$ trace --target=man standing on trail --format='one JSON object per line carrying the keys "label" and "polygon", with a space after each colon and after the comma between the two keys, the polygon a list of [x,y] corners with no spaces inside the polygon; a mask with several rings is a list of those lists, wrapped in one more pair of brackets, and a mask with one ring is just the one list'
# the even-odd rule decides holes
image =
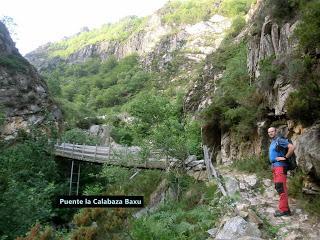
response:
{"label": "man standing on trail", "polygon": [[[269,148],[269,158],[272,165],[273,179],[275,186],[275,188],[278,193],[280,198],[278,208],[273,216],[277,217],[286,216],[290,216],[291,212],[288,203],[288,195],[286,182],[287,178],[287,169],[286,171],[287,164],[285,161],[293,154],[294,148],[293,144],[289,143],[288,139],[277,137],[277,129],[271,126],[268,130],[268,134],[272,141]],[[283,149],[289,149],[286,153],[277,149],[280,147]]]}

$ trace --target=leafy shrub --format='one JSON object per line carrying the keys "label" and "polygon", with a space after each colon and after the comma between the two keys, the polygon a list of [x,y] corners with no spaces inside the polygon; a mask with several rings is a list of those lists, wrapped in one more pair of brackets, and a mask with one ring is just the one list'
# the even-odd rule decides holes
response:
{"label": "leafy shrub", "polygon": [[25,60],[22,56],[16,55],[8,55],[6,56],[4,55],[0,57],[0,66],[4,66],[5,67],[12,73],[17,72],[26,73],[30,64],[29,64],[27,60]]}
{"label": "leafy shrub", "polygon": [[297,57],[293,57],[289,59],[287,66],[288,70],[288,78],[293,85],[298,86],[304,83],[306,78],[309,78],[310,72],[312,72],[311,65],[312,67],[313,61],[307,54],[304,58]]}
{"label": "leafy shrub", "polygon": [[50,240],[57,239],[54,237],[56,237],[51,226],[45,226],[45,227],[38,223],[34,225],[26,235],[25,237],[19,237],[15,239],[18,240],[33,240],[37,239],[46,240]]}
{"label": "leafy shrub", "polygon": [[302,7],[302,15],[301,22],[297,27],[295,31],[295,33],[298,37],[300,46],[305,50],[314,54],[315,50],[320,48],[320,42],[319,44],[320,34],[320,2],[316,0],[311,0],[313,1],[309,1],[306,3],[302,4],[301,9]]}
{"label": "leafy shrub", "polygon": [[210,107],[203,112],[203,117],[208,121],[210,125],[218,126],[225,131],[231,129],[240,140],[244,138],[250,138],[255,126],[255,122],[261,115],[263,108],[260,104],[262,99],[257,96],[256,88],[250,80],[247,70],[246,62],[247,54],[247,50],[245,42],[241,42],[240,44],[234,44],[228,41],[222,47],[217,56],[212,59],[217,60],[221,60],[225,62],[218,68],[225,69],[224,73],[218,84],[218,90],[213,97],[213,101]]}
{"label": "leafy shrub", "polygon": [[216,186],[211,185],[208,187],[199,182],[195,182],[185,175],[175,176],[171,173],[169,181],[174,184],[170,187],[176,188],[180,185],[180,198],[177,200],[171,200],[162,205],[157,211],[134,221],[130,233],[134,239],[159,239],[163,240],[172,239],[204,239],[206,236],[205,230],[211,227],[217,220],[217,216],[210,211],[208,205],[201,205],[199,202],[203,195],[207,196],[207,201],[210,202],[215,198],[220,196],[213,195],[211,191],[216,191]]}
{"label": "leafy shrub", "polygon": [[222,13],[228,16],[233,17],[240,15],[245,15],[250,8],[251,4],[255,1],[251,0],[225,0],[222,2],[221,11]]}
{"label": "leafy shrub", "polygon": [[233,19],[232,23],[231,28],[228,32],[228,37],[231,38],[229,37],[233,38],[237,36],[241,31],[244,27],[246,23],[244,17],[240,16],[237,16]]}
{"label": "leafy shrub", "polygon": [[271,18],[275,19],[278,21],[283,21],[288,20],[294,16],[296,12],[297,11],[294,11],[298,9],[300,0],[280,0],[282,1],[274,0],[267,0],[265,8],[269,16],[270,14]]}
{"label": "leafy shrub", "polygon": [[161,149],[165,152],[167,156],[171,156],[176,157],[179,159],[185,159],[188,154],[185,142],[186,138],[184,136],[184,132],[183,125],[176,119],[171,117],[171,118],[165,120],[161,123],[158,124],[152,129],[150,137],[156,149]]}
{"label": "leafy shrub", "polygon": [[305,125],[311,125],[312,123],[320,118],[320,87],[318,83],[314,80],[310,82],[305,83],[305,85],[300,87],[297,91],[291,93],[286,101],[287,111],[288,116],[292,119],[297,120],[301,122]]}
{"label": "leafy shrub", "polygon": [[211,16],[217,11],[216,0],[197,0],[199,1],[192,0],[188,0],[184,1],[180,0],[175,0],[167,3],[161,10],[162,16],[163,14],[162,21],[165,23],[174,25],[187,24],[191,24],[205,20],[207,20]]}
{"label": "leafy shrub", "polygon": [[133,16],[129,17],[126,17],[113,24],[106,24],[101,27],[87,32],[83,32],[69,38],[56,43],[50,45],[49,49],[49,56],[53,58],[54,57],[59,56],[65,58],[84,47],[88,45],[95,44],[102,41],[112,40],[117,41],[125,41],[129,36],[135,32],[139,31],[143,26],[145,22],[145,18],[140,18]]}
{"label": "leafy shrub", "polygon": [[170,103],[169,99],[162,95],[153,91],[151,92],[141,92],[125,107],[130,114],[134,119],[131,128],[135,135],[135,139],[138,141],[147,136],[151,134],[152,127],[162,122],[166,119],[176,116],[177,114],[176,110],[173,104]]}
{"label": "leafy shrub", "polygon": [[100,119],[96,117],[85,117],[87,118],[79,119],[80,120],[76,122],[76,127],[77,127],[81,129],[88,129],[91,127],[89,126],[95,125],[99,125],[103,123],[102,119]]}
{"label": "leafy shrub", "polygon": [[320,201],[318,197],[304,194],[302,190],[303,188],[303,181],[307,176],[300,170],[296,171],[295,171],[294,175],[289,177],[288,184],[288,190],[289,196],[291,196],[297,199],[298,199],[298,204],[304,209],[311,214],[318,217],[320,216]]}
{"label": "leafy shrub", "polygon": [[200,122],[187,119],[185,125],[184,124],[185,137],[185,141],[186,147],[188,151],[188,154],[195,155],[199,157],[202,157],[203,151],[202,152],[201,141],[202,143],[201,134],[201,129]]}
{"label": "leafy shrub", "polygon": [[111,136],[117,143],[127,145],[129,146],[132,145],[133,139],[133,134],[131,130],[127,127],[123,126],[124,127],[116,127],[112,128]]}
{"label": "leafy shrub", "polygon": [[300,171],[296,171],[294,175],[289,177],[288,184],[288,194],[293,197],[296,198],[300,197],[302,196],[302,192],[303,182],[304,174]]}
{"label": "leafy shrub", "polygon": [[261,156],[260,157],[256,156],[248,156],[250,157],[245,157],[236,161],[233,163],[233,167],[237,168],[238,170],[250,173],[254,173],[261,177],[264,177],[271,178],[271,173],[269,160]]}
{"label": "leafy shrub", "polygon": [[87,133],[80,129],[72,129],[65,132],[64,133],[61,138],[61,139],[63,142],[72,143],[82,144],[93,145],[100,144],[98,137],[91,136]]}
{"label": "leafy shrub", "polygon": [[6,119],[5,109],[1,104],[0,107],[0,131],[1,133],[1,128],[3,124],[4,124]]}
{"label": "leafy shrub", "polygon": [[1,191],[0,200],[0,235],[7,235],[9,239],[14,239],[16,236],[24,234],[36,221],[44,222],[48,221],[55,213],[51,205],[52,197],[61,186],[55,182],[58,181],[57,168],[52,155],[48,154],[52,151],[52,147],[48,145],[48,141],[46,137],[39,134],[35,136],[25,134],[23,139],[19,140],[12,146],[7,146],[3,149],[0,149],[0,187]]}
{"label": "leafy shrub", "polygon": [[269,90],[273,88],[275,82],[277,77],[280,72],[280,66],[275,61],[275,57],[276,56],[272,55],[260,61],[260,75],[257,80],[257,85],[259,89],[263,89],[264,90],[269,89]]}

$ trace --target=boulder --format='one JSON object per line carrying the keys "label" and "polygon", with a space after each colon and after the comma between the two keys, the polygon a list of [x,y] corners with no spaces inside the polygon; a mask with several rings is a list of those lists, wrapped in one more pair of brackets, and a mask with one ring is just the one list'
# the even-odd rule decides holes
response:
{"label": "boulder", "polygon": [[297,157],[297,160],[298,166],[302,168],[304,172],[308,173],[312,173],[317,179],[320,179],[320,124],[318,124],[306,129],[305,130],[302,135],[300,135],[297,139],[296,144],[296,148],[295,153]]}
{"label": "boulder", "polygon": [[248,177],[247,175],[244,179],[244,180],[249,187],[250,188],[256,188],[258,184],[258,179],[256,175],[249,175]]}
{"label": "boulder", "polygon": [[187,165],[192,162],[197,160],[197,157],[194,155],[189,155],[185,161],[186,166]]}
{"label": "boulder", "polygon": [[225,184],[226,190],[229,195],[232,195],[240,191],[239,184],[238,180],[232,177],[228,176],[229,177],[225,177]]}
{"label": "boulder", "polygon": [[217,240],[231,240],[238,239],[242,237],[258,237],[258,239],[261,235],[260,231],[256,225],[252,223],[249,223],[239,216],[237,216],[230,219],[225,223],[223,227],[217,234],[215,238]]}
{"label": "boulder", "polygon": [[113,142],[114,142],[112,138],[111,137],[111,128],[109,126],[105,125],[91,125],[89,129],[89,134],[93,136],[95,136],[101,139],[101,142],[106,145],[108,145]]}

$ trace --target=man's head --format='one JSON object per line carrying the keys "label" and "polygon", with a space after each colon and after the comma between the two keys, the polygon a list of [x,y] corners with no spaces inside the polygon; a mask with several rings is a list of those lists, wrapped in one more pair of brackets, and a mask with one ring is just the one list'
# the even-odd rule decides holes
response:
{"label": "man's head", "polygon": [[276,128],[272,127],[271,126],[268,130],[268,134],[270,138],[274,138],[276,136],[277,132]]}

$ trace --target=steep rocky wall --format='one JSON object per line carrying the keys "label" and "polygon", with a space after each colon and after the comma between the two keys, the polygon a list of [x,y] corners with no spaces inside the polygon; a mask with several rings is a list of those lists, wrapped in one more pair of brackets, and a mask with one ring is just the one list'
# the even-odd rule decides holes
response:
{"label": "steep rocky wall", "polygon": [[[268,57],[275,56],[275,60],[277,64],[286,63],[289,55],[296,49],[297,41],[293,36],[293,32],[298,23],[297,21],[292,24],[288,22],[280,26],[267,16],[262,26],[260,35],[249,35],[247,64],[249,73],[254,82],[260,75],[261,61]],[[289,95],[294,89],[289,79],[285,75],[279,74],[276,80],[270,90],[260,89],[264,96],[270,110],[277,116],[282,115],[286,113],[285,102]]]}
{"label": "steep rocky wall", "polygon": [[120,59],[131,54],[136,53],[141,56],[142,62],[146,67],[150,67],[155,59],[160,70],[166,63],[171,61],[173,57],[173,52],[177,51],[181,51],[189,61],[198,62],[204,59],[207,55],[211,53],[220,45],[226,30],[231,26],[231,20],[220,15],[213,15],[209,20],[192,25],[188,24],[174,27],[162,23],[160,13],[155,13],[149,17],[144,29],[137,32],[132,35],[125,41],[104,41],[86,46],[73,53],[65,59],[58,57],[50,58],[48,55],[50,44],[45,45],[26,55],[26,58],[40,71],[48,69],[52,69],[60,63],[74,64],[83,62],[92,57],[98,57],[104,61],[113,55]]}
{"label": "steep rocky wall", "polygon": [[40,125],[49,117],[53,119],[53,124],[57,125],[62,119],[61,111],[59,109],[52,101],[49,96],[47,87],[45,83],[41,78],[34,67],[31,65],[20,55],[5,26],[0,21],[0,57],[1,61],[0,68],[0,103],[1,109],[4,113],[6,118],[3,125],[0,129],[1,131],[1,137],[8,139],[14,137],[19,129],[23,129],[28,130],[31,125]]}
{"label": "steep rocky wall", "polygon": [[[266,131],[268,127],[272,124],[272,119],[276,119],[278,117],[284,117],[286,113],[285,104],[287,98],[294,89],[290,81],[284,76],[279,73],[274,84],[268,89],[259,89],[259,83],[258,86],[258,91],[263,94],[265,100],[265,104],[269,110],[267,118],[263,121],[257,123],[256,134],[253,138],[253,141],[239,144],[237,140],[231,137],[231,133],[229,132],[223,134],[221,140],[221,163],[229,163],[239,158],[249,155],[260,155],[268,146],[268,141]],[[285,23],[281,26],[272,21],[268,15],[261,27],[261,34],[252,35],[248,34],[248,44],[247,67],[252,81],[257,81],[260,75],[261,61],[271,56],[275,56],[275,59],[281,62],[286,61],[286,57],[294,51],[297,42],[292,37],[294,29],[297,23],[292,24],[288,23]]]}
{"label": "steep rocky wall", "polygon": [[[276,80],[267,88],[259,87],[257,83],[259,93],[263,96],[264,104],[269,111],[266,115],[264,120],[256,123],[255,133],[250,141],[246,142],[240,141],[230,132],[221,132],[220,141],[219,145],[220,149],[217,155],[217,163],[228,165],[240,158],[254,155],[258,156],[262,155],[267,156],[268,151],[268,147],[270,143],[267,133],[267,129],[277,120],[282,120],[287,123],[279,127],[279,130],[286,136],[290,137],[296,147],[295,153],[299,167],[306,173],[320,180],[320,128],[319,123],[307,128],[303,128],[300,124],[288,119],[286,106],[285,103],[290,93],[295,90],[294,86],[286,74],[288,71],[282,71],[276,76]],[[257,15],[260,14],[262,1],[258,1],[260,7],[255,6],[255,12],[252,12],[253,19],[248,19],[247,26],[234,40],[237,41],[242,38],[246,37],[248,41],[247,69],[252,82],[257,82],[261,73],[261,61],[269,57],[274,57],[275,64],[280,65],[285,69],[287,68],[290,55],[294,54],[298,43],[293,34],[294,30],[300,21],[285,22],[280,25],[278,24],[268,16],[265,18],[260,31],[251,31],[252,23]],[[197,112],[211,103],[211,96],[214,96],[217,84],[223,73],[212,71],[212,63],[207,63],[204,69],[203,78],[196,82],[190,90],[185,99],[185,111]],[[217,146],[217,141],[210,140]],[[254,32],[259,32],[259,34],[251,34]],[[210,131],[220,131],[215,129]]]}
{"label": "steep rocky wall", "polygon": [[[306,173],[320,180],[320,157],[319,153],[320,145],[320,130],[319,123],[308,128],[303,128],[300,124],[288,119],[285,103],[290,93],[295,90],[290,80],[285,75],[279,74],[270,89],[259,89],[264,96],[265,103],[269,110],[268,115],[264,121],[257,123],[257,134],[253,137],[253,141],[239,144],[236,139],[232,138],[229,132],[223,134],[221,140],[221,153],[219,153],[219,163],[224,164],[229,164],[237,159],[250,155],[260,155],[264,150],[264,155],[268,149],[269,141],[267,135],[267,128],[272,126],[274,120],[281,119],[286,120],[287,124],[280,126],[279,129],[284,135],[290,137],[296,147],[295,153],[297,157],[298,166]],[[259,77],[261,68],[260,64],[262,60],[273,55],[278,64],[282,64],[286,67],[289,55],[296,49],[297,43],[293,36],[293,31],[299,22],[289,23],[285,23],[280,27],[267,16],[262,26],[260,35],[249,36],[247,64],[250,76],[255,82]]]}

